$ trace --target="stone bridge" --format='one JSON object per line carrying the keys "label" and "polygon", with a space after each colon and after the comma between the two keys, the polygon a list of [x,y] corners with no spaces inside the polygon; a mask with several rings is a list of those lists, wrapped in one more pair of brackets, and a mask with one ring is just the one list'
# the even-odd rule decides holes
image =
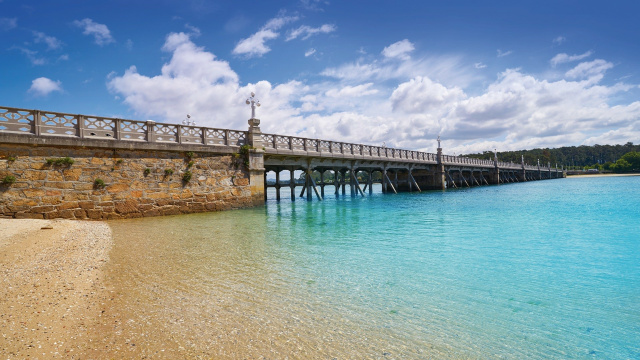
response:
{"label": "stone bridge", "polygon": [[[180,152],[191,152],[207,156],[207,154],[245,156],[245,164],[253,199],[266,198],[267,187],[274,187],[279,200],[282,187],[290,189],[291,199],[296,198],[296,187],[301,188],[300,196],[323,198],[326,184],[333,185],[336,194],[348,185],[353,196],[371,193],[373,182],[381,182],[383,192],[418,191],[530,181],[565,177],[564,171],[550,165],[500,162],[496,156],[492,161],[443,154],[440,147],[433,153],[282,135],[262,133],[259,126],[261,120],[251,117],[248,131],[221,129],[197,126],[190,123],[170,124],[95,116],[5,107],[0,107],[0,144],[23,144],[38,146]],[[306,174],[302,183],[280,181],[280,172],[287,171],[291,180],[298,169]],[[267,172],[275,172],[276,181],[271,185],[267,180]],[[324,180],[328,170],[333,176],[331,183]]]}

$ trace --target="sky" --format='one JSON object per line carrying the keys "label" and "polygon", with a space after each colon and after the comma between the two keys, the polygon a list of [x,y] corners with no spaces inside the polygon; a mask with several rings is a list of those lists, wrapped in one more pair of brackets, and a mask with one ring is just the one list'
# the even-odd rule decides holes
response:
{"label": "sky", "polygon": [[0,0],[0,106],[173,123],[181,123],[188,113],[198,126],[245,130],[252,110],[244,102],[254,91],[262,106],[256,110],[263,132],[435,152],[439,134],[446,154],[602,144],[640,143],[640,1],[463,1],[334,1],[314,0],[250,1],[163,0],[153,1],[126,0],[100,1]]}

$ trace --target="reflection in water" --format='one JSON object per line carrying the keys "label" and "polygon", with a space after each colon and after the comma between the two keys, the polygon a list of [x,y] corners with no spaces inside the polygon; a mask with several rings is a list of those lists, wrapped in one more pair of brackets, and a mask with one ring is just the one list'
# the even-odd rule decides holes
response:
{"label": "reflection in water", "polygon": [[633,185],[616,183],[636,181],[620,179],[598,184],[598,197],[588,196],[592,184],[568,179],[456,191],[358,197],[328,195],[324,201],[269,202],[265,208],[203,214],[110,222],[116,239],[107,271],[108,287],[112,291],[103,319],[104,331],[98,337],[111,356],[169,358],[496,358],[584,358],[595,353],[607,358],[635,358],[638,353],[640,313],[637,297],[640,282],[638,228],[632,225],[638,216],[638,195],[619,196],[616,189]]}

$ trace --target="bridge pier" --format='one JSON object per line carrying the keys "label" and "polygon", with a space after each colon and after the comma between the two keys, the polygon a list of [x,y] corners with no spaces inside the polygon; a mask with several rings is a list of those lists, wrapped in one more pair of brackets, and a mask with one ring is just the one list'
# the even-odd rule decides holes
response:
{"label": "bridge pier", "polygon": [[290,174],[290,180],[289,184],[290,188],[291,201],[295,201],[296,196],[295,195],[295,184],[294,171],[293,167],[289,170]]}

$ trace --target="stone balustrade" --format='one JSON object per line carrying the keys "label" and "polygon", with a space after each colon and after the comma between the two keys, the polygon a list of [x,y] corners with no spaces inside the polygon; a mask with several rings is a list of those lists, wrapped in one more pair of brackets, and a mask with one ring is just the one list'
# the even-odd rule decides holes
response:
{"label": "stone balustrade", "polygon": [[[0,132],[33,135],[45,137],[49,136],[83,138],[106,139],[135,142],[164,143],[216,146],[216,145],[237,146],[248,144],[246,131],[233,130],[175,124],[157,123],[151,120],[141,121],[95,116],[5,107],[0,107]],[[438,162],[438,154],[368,145],[272,134],[261,134],[262,145],[267,154],[289,152],[293,154],[305,152],[307,156],[320,155],[329,155],[337,157],[398,161],[433,164]],[[522,169],[522,164],[504,162],[456,156],[442,155],[441,163],[451,166],[471,166],[491,168]],[[533,170],[550,171],[551,167],[524,165],[525,170]]]}

